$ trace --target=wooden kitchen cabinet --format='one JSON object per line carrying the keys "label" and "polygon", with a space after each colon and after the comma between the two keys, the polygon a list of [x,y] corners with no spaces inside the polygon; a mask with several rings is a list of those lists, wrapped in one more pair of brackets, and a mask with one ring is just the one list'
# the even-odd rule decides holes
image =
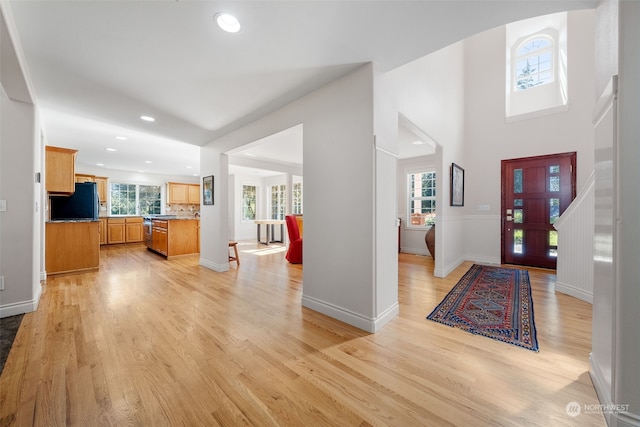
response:
{"label": "wooden kitchen cabinet", "polygon": [[125,243],[126,241],[125,227],[126,227],[124,216],[123,218],[108,218],[107,223],[107,238],[108,244],[114,244]]}
{"label": "wooden kitchen cabinet", "polygon": [[197,184],[190,184],[182,183],[168,182],[167,184],[168,204],[200,204],[200,186]]}
{"label": "wooden kitchen cabinet", "polygon": [[76,183],[95,182],[95,177],[94,175],[80,174],[75,174],[75,181]]}
{"label": "wooden kitchen cabinet", "polygon": [[125,239],[126,243],[141,242],[143,241],[143,217],[126,217],[125,220]]}
{"label": "wooden kitchen cabinet", "polygon": [[91,182],[95,182],[96,184],[98,194],[100,203],[103,203],[107,201],[107,187],[108,177],[102,177],[86,174],[75,174],[75,182],[78,183]]}
{"label": "wooden kitchen cabinet", "polygon": [[107,244],[135,243],[143,241],[143,217],[109,217],[107,220]]}
{"label": "wooden kitchen cabinet", "polygon": [[187,204],[189,195],[188,188],[188,184],[183,184],[179,183],[169,182],[167,184],[168,204]]}
{"label": "wooden kitchen cabinet", "polygon": [[176,256],[199,253],[199,221],[194,219],[181,219],[159,220],[154,219],[152,231],[152,246],[149,248],[167,257],[167,258]]}
{"label": "wooden kitchen cabinet", "polygon": [[45,253],[45,267],[48,275],[94,270],[99,268],[100,247],[99,240],[99,221],[81,221],[77,222],[46,222]]}
{"label": "wooden kitchen cabinet", "polygon": [[95,181],[97,185],[97,189],[100,203],[106,203],[107,201],[108,187],[108,177],[95,176]]}
{"label": "wooden kitchen cabinet", "polygon": [[152,245],[151,249],[163,255],[168,256],[168,220],[152,220]]}
{"label": "wooden kitchen cabinet", "polygon": [[100,217],[99,222],[99,223],[100,245],[104,245],[108,243],[107,234],[107,218],[101,218]]}
{"label": "wooden kitchen cabinet", "polygon": [[189,185],[188,188],[188,198],[189,204],[200,204],[200,186],[198,185]]}
{"label": "wooden kitchen cabinet", "polygon": [[75,190],[75,162],[77,154],[77,150],[63,148],[50,146],[45,146],[45,166],[46,170],[45,179],[45,188],[47,192],[61,194],[72,194]]}

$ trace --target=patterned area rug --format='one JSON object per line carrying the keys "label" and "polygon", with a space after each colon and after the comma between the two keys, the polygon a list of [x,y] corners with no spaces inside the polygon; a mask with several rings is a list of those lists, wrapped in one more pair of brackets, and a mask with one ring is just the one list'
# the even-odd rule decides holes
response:
{"label": "patterned area rug", "polygon": [[528,272],[523,270],[478,265],[474,264],[427,318],[434,321],[531,350],[538,351],[538,346],[534,321],[533,304]]}
{"label": "patterned area rug", "polygon": [[14,340],[22,320],[23,314],[2,318],[0,320],[0,374],[2,373],[5,363],[11,349]]}

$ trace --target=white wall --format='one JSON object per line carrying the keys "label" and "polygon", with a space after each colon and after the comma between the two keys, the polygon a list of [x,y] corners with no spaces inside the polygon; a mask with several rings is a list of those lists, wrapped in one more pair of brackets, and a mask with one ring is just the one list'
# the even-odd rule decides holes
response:
{"label": "white wall", "polygon": [[436,149],[435,160],[437,178],[436,259],[434,274],[438,277],[444,277],[464,260],[465,244],[463,237],[463,223],[462,208],[449,206],[449,168],[452,162],[465,167],[464,130],[464,95],[465,91],[464,72],[464,44],[460,42],[390,72],[389,76],[397,96],[397,110],[418,128],[440,144]]}
{"label": "white wall", "polygon": [[616,403],[629,403],[628,414],[619,417],[619,425],[630,424],[640,425],[640,332],[638,328],[640,324],[640,311],[637,306],[640,301],[640,264],[637,259],[640,252],[640,196],[638,192],[640,153],[640,105],[640,83],[638,77],[640,73],[640,2],[626,2],[620,3],[620,47],[619,112],[620,174],[619,191],[621,196],[619,214],[620,223],[619,234],[620,238],[617,250],[620,265],[616,296],[616,335],[618,344],[615,352],[616,364],[614,397]]}
{"label": "white wall", "polygon": [[613,109],[607,116],[608,122],[596,123],[596,177],[595,184],[596,206],[594,250],[594,291],[591,366],[590,373],[601,403],[607,405],[627,405],[622,411],[608,411],[605,415],[609,426],[640,426],[640,334],[638,330],[640,315],[637,305],[640,297],[638,252],[640,254],[640,228],[638,224],[640,213],[640,197],[637,190],[640,174],[637,167],[640,162],[640,133],[639,114],[640,85],[638,78],[640,71],[640,3],[628,1],[602,1],[597,10],[598,23],[597,47],[614,51],[599,57],[603,62],[597,64],[597,90],[602,90],[603,99],[616,93],[614,84],[611,92],[601,86],[605,80],[611,81],[611,73],[618,73],[618,98],[608,97]]}
{"label": "white wall", "polygon": [[[398,301],[382,303],[374,297],[374,285],[377,267],[374,262],[374,164],[373,125],[373,71],[371,65],[366,65],[346,76],[251,124],[206,145],[201,152],[201,173],[216,175],[216,190],[224,201],[227,197],[227,157],[220,154],[303,122],[303,135],[305,243],[303,305],[373,332],[390,318],[387,310]],[[226,206],[203,207],[201,214],[202,245],[201,264],[216,270],[228,268],[226,240],[228,210]],[[357,210],[357,216],[344,210],[345,205]],[[383,285],[397,288],[397,275],[395,281]],[[395,257],[383,263],[398,265]],[[346,182],[353,191],[343,191]]]}
{"label": "white wall", "polygon": [[[592,116],[595,101],[593,96],[594,76],[593,68],[594,58],[594,10],[568,12],[568,53],[569,105],[568,111],[509,123],[505,123],[505,28],[501,27],[484,32],[465,40],[466,135],[465,142],[465,189],[464,254],[466,259],[482,262],[500,263],[501,254],[500,228],[501,178],[501,160],[573,151],[577,151],[577,192],[586,184],[594,166],[594,154]],[[480,210],[480,205],[489,206],[489,211]]]}
{"label": "white wall", "polygon": [[[34,136],[35,109],[32,104],[10,100],[2,90],[1,99],[0,160],[0,200],[6,200],[6,212],[0,212],[0,275],[4,277],[5,290],[0,292],[0,317],[36,310],[41,290],[40,281],[40,235],[41,227],[40,184],[34,184],[36,152],[35,146],[41,141]],[[36,212],[36,202],[39,208]]]}
{"label": "white wall", "polygon": [[0,41],[2,61],[0,62],[0,200],[6,201],[6,211],[0,213],[0,276],[4,277],[5,290],[0,291],[0,317],[34,311],[37,307],[41,292],[40,277],[42,245],[41,227],[43,219],[41,201],[42,184],[35,182],[35,172],[43,172],[41,160],[42,156],[39,122],[18,54],[19,49],[15,49],[12,40],[15,34],[9,10],[0,2]]}

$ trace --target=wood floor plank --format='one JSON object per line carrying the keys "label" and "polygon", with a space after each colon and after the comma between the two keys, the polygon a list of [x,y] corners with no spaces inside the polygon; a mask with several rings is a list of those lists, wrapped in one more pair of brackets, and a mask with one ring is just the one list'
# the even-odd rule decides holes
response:
{"label": "wood floor plank", "polygon": [[98,272],[56,276],[46,281],[38,311],[25,315],[0,380],[0,426],[215,426],[516,426],[606,426],[602,414],[581,414],[574,419],[565,413],[566,404],[574,401],[584,405],[598,403],[587,369],[591,344],[591,305],[554,291],[555,274],[547,270],[531,269],[530,274],[540,352],[536,353],[427,320],[427,316],[473,264],[466,261],[446,278],[434,278],[432,258],[407,254],[399,254],[399,316],[373,335],[301,306],[304,266],[286,263],[283,250],[240,241],[242,265],[220,274],[200,266],[196,255],[167,260],[145,249],[143,245],[114,245],[101,248],[101,266]]}

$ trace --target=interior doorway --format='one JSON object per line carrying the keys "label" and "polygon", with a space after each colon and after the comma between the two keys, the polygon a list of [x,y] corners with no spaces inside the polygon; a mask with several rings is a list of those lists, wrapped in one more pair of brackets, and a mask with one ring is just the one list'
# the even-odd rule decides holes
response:
{"label": "interior doorway", "polygon": [[553,225],[576,196],[576,152],[557,154],[501,161],[502,180],[501,222],[502,226],[501,238],[502,244],[501,263],[555,269],[557,258],[557,233]]}

